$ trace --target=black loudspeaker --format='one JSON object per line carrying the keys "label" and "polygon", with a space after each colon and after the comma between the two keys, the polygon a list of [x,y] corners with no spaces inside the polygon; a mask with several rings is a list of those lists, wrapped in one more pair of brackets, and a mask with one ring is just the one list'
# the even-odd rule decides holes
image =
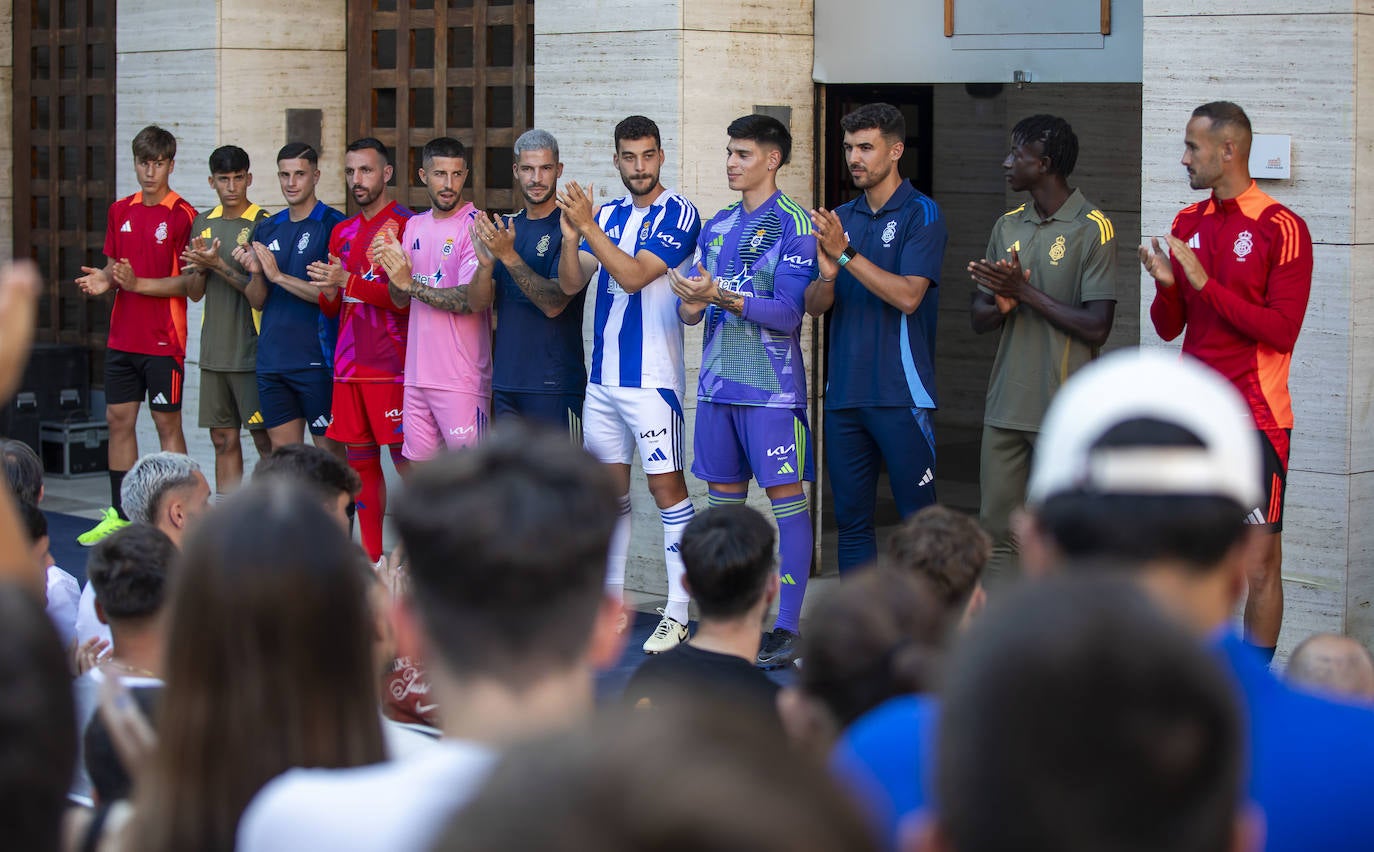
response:
{"label": "black loudspeaker", "polygon": [[44,420],[63,420],[76,413],[90,408],[90,389],[89,350],[81,345],[40,343],[34,345],[20,388],[0,412],[0,435],[22,441],[41,453],[40,423]]}

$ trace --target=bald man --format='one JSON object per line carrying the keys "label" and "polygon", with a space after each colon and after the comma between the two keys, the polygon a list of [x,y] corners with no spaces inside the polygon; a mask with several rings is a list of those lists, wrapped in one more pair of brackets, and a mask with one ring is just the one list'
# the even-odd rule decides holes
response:
{"label": "bald man", "polygon": [[1374,701],[1374,658],[1366,647],[1350,637],[1327,633],[1310,636],[1295,649],[1290,659],[1286,675],[1289,682],[1298,687],[1340,697],[1352,698],[1362,701]]}
{"label": "bald man", "polygon": [[1271,660],[1280,634],[1283,610],[1281,534],[1293,416],[1288,384],[1289,367],[1310,294],[1313,263],[1312,241],[1305,221],[1259,189],[1248,170],[1252,125],[1242,107],[1221,100],[1197,107],[1188,123],[1182,160],[1193,190],[1211,190],[1211,196],[1182,210],[1174,219],[1166,252],[1157,237],[1139,249],[1141,263],[1157,284],[1150,315],[1156,330],[1165,341],[1183,335],[1182,350],[1217,370],[1240,391],[1251,411],[1262,449],[1265,491],[1256,505],[1246,507],[1247,522],[1267,533],[1262,558],[1254,560],[1247,572],[1248,590],[1244,614],[1245,639]]}

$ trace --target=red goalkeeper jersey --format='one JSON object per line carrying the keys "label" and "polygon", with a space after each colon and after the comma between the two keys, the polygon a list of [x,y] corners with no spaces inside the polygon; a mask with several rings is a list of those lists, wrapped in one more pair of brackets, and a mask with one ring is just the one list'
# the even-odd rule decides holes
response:
{"label": "red goalkeeper jersey", "polygon": [[1209,276],[1201,290],[1192,287],[1176,258],[1172,262],[1175,286],[1157,285],[1150,316],[1159,335],[1169,341],[1184,333],[1183,351],[1207,363],[1231,381],[1247,400],[1258,428],[1269,433],[1286,466],[1289,442],[1280,430],[1292,429],[1293,417],[1288,382],[1292,351],[1301,327],[1310,294],[1313,260],[1311,237],[1304,220],[1259,189],[1253,181],[1248,189],[1234,199],[1210,198],[1182,210],[1174,220],[1171,234],[1189,244]]}
{"label": "red goalkeeper jersey", "polygon": [[393,201],[369,221],[358,214],[336,225],[330,238],[329,252],[341,259],[350,277],[340,297],[332,302],[321,296],[320,305],[326,315],[339,317],[338,340],[335,349],[334,378],[337,382],[398,383],[403,381],[408,331],[408,308],[396,308],[390,297],[386,272],[372,259],[371,244],[378,233],[386,229],[398,238],[412,212]]}

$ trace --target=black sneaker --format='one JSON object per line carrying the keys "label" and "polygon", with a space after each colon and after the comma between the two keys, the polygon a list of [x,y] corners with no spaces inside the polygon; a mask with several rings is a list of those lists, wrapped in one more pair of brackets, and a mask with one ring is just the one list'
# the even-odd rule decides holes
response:
{"label": "black sneaker", "polygon": [[770,633],[766,634],[757,658],[756,665],[761,668],[769,669],[780,668],[789,664],[798,649],[800,635],[784,628],[776,628]]}

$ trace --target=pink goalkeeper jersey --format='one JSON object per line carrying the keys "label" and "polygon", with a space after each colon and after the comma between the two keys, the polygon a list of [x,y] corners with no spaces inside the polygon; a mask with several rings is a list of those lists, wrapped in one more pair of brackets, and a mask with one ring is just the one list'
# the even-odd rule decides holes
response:
{"label": "pink goalkeeper jersey", "polygon": [[[470,314],[456,314],[440,310],[413,298],[410,303],[409,344],[406,355],[405,384],[409,386],[458,391],[485,396],[490,393],[492,370],[491,343],[491,313],[489,309]],[[467,284],[473,280],[478,264],[469,229],[479,212],[468,202],[447,218],[435,219],[432,211],[414,216],[406,222],[402,242],[411,256],[413,278],[429,286],[443,289]]]}

